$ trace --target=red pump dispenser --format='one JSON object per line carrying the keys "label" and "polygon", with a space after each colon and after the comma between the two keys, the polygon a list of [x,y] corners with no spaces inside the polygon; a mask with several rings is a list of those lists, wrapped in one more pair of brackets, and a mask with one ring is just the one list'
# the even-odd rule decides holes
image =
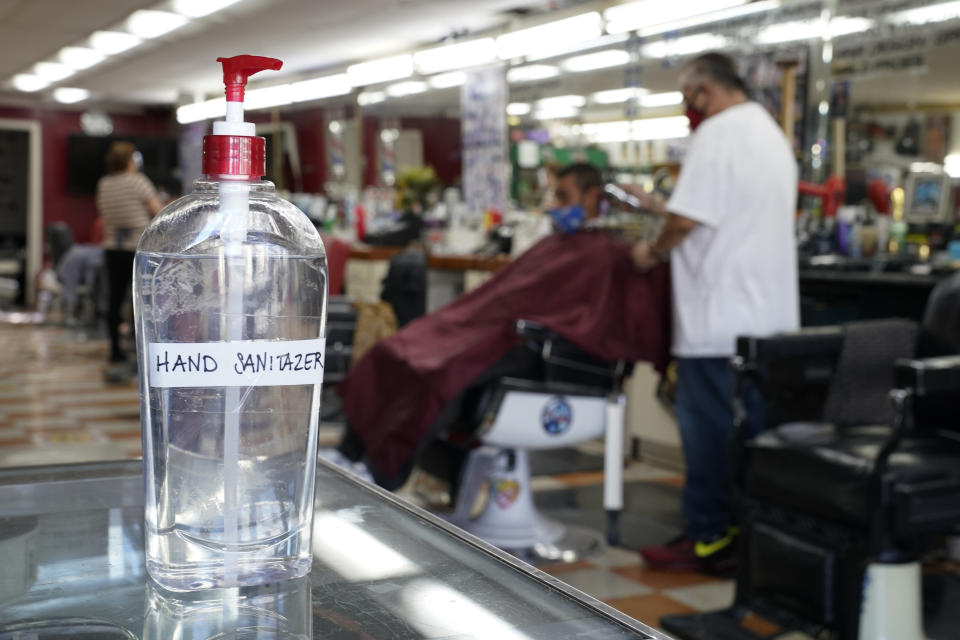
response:
{"label": "red pump dispenser", "polygon": [[214,122],[214,133],[204,137],[202,168],[203,174],[236,179],[258,179],[265,174],[265,139],[255,136],[255,125],[243,121],[243,110],[244,90],[249,77],[263,70],[279,70],[282,66],[282,60],[261,56],[240,55],[227,58],[218,57],[217,61],[222,63],[226,100],[226,120]]}

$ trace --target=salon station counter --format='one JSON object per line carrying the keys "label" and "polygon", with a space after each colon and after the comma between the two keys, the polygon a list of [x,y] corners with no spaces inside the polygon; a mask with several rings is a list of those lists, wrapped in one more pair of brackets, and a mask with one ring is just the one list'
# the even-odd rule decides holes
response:
{"label": "salon station counter", "polygon": [[[496,271],[510,262],[510,256],[500,255],[489,258],[473,255],[428,254],[427,312],[433,311],[445,305],[461,294],[468,292],[485,282]],[[402,250],[398,248],[388,247],[355,246],[350,249],[345,272],[345,285],[349,299],[356,302],[375,302],[380,299],[381,283],[387,272],[390,259]]]}

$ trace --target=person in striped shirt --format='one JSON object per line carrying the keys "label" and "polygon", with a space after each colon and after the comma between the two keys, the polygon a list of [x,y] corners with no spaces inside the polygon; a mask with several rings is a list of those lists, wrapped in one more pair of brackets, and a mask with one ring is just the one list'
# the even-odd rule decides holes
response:
{"label": "person in striped shirt", "polygon": [[134,256],[140,236],[152,218],[163,207],[152,183],[140,170],[143,158],[132,143],[118,140],[109,147],[106,159],[108,174],[99,180],[96,193],[96,204],[104,226],[103,247],[109,294],[107,319],[110,342],[110,362],[122,362],[126,360],[126,355],[120,346],[119,327],[121,320],[121,308],[126,295],[130,291]]}

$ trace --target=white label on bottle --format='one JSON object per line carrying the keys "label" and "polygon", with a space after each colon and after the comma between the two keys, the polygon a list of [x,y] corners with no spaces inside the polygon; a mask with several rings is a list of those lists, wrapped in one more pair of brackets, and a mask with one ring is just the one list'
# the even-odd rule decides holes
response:
{"label": "white label on bottle", "polygon": [[322,383],[325,351],[325,337],[305,340],[271,341],[241,341],[198,343],[149,343],[147,362],[149,386],[155,388],[190,387],[281,386],[317,384]]}

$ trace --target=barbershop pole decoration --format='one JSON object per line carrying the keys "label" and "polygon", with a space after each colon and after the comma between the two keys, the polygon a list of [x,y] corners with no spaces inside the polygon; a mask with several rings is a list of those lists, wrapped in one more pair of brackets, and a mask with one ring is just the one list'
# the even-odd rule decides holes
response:
{"label": "barbershop pole decoration", "polygon": [[336,110],[327,114],[329,136],[327,138],[327,148],[329,173],[335,181],[345,180],[346,172],[345,125],[345,115],[342,110]]}
{"label": "barbershop pole decoration", "polygon": [[461,90],[463,161],[463,180],[464,198],[471,214],[493,211],[505,212],[508,202],[508,161],[506,109],[508,97],[504,65],[492,65],[469,71]]}

